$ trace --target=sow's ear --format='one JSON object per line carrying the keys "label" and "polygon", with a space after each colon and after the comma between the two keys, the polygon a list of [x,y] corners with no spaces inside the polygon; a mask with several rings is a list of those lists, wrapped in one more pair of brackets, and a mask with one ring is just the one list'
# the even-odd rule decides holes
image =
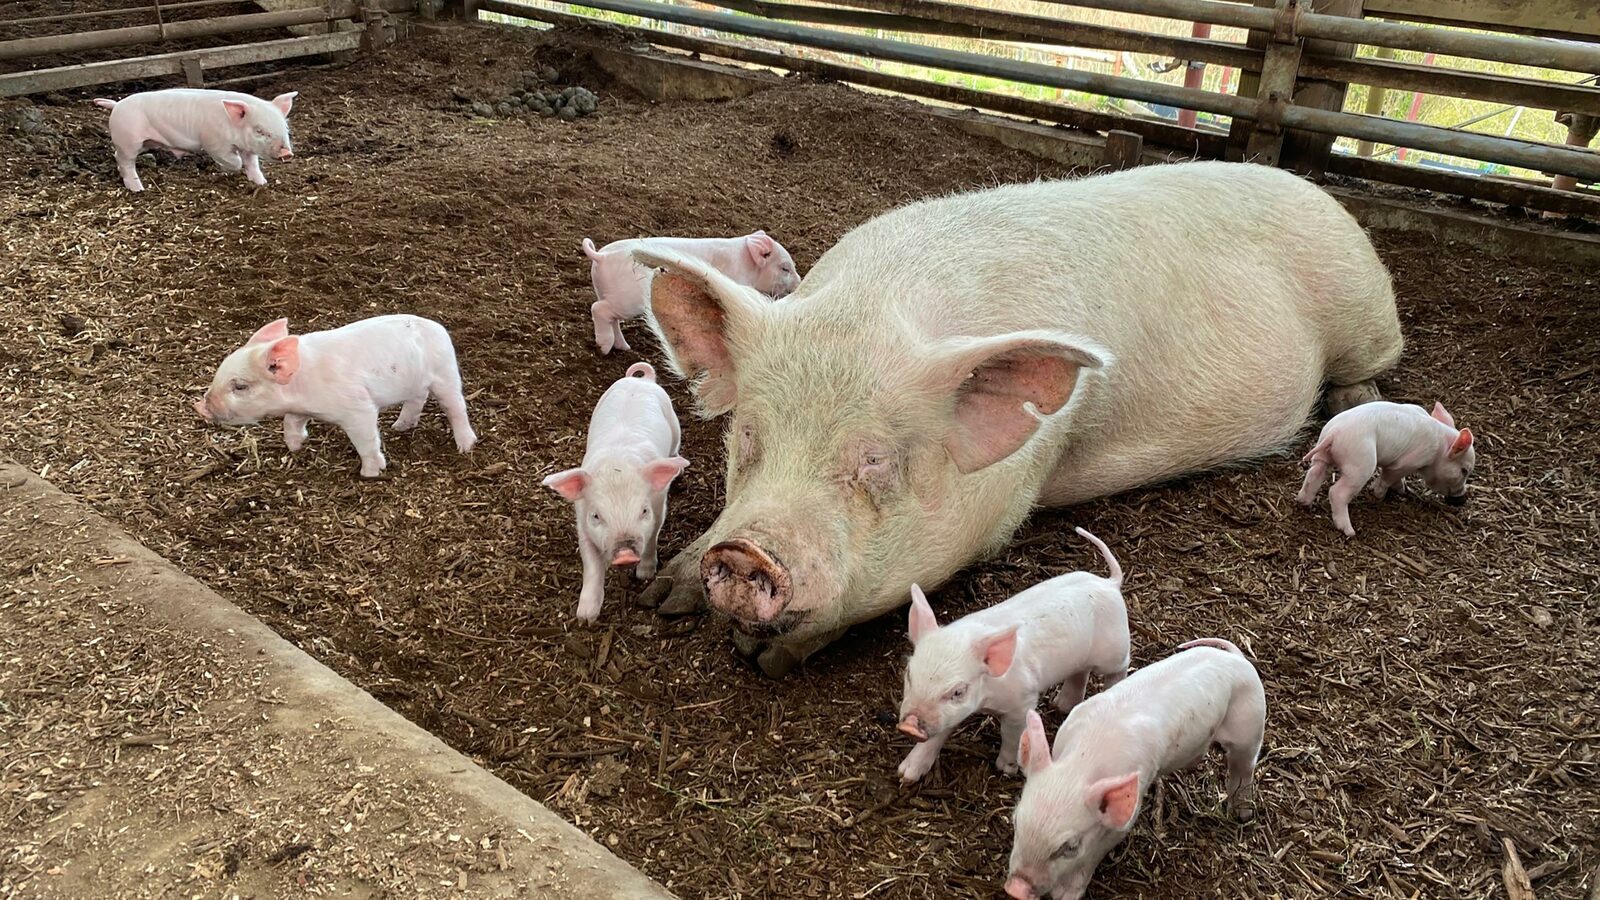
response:
{"label": "sow's ear", "polygon": [[1053,414],[1067,405],[1078,383],[1081,368],[1099,369],[1112,363],[1111,352],[1088,340],[1051,332],[1022,332],[994,337],[949,340],[933,361],[930,379],[938,390],[951,392],[955,409],[943,444],[963,475],[980,470],[1009,457],[1034,434],[1043,416]]}
{"label": "sow's ear", "polygon": [[752,290],[738,284],[705,262],[645,243],[632,254],[636,264],[661,269],[652,280],[650,322],[667,353],[672,369],[684,378],[697,379],[695,387],[698,411],[703,418],[711,418],[733,409],[738,397],[738,374],[735,348],[742,342],[753,342],[765,307]]}

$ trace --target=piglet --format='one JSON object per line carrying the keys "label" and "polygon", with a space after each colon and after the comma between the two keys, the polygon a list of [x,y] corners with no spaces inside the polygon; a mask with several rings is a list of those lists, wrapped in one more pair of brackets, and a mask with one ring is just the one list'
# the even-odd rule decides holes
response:
{"label": "piglet", "polygon": [[251,425],[264,418],[282,417],[284,438],[291,453],[299,450],[307,436],[307,425],[313,419],[341,426],[361,457],[361,476],[375,478],[386,466],[379,434],[378,414],[384,407],[403,404],[392,429],[401,432],[415,427],[431,392],[447,415],[459,452],[469,452],[477,440],[469,421],[454,348],[447,330],[435,321],[411,315],[385,315],[362,320],[331,330],[290,336],[287,319],[278,319],[261,328],[221,363],[205,396],[194,404],[195,411],[209,423],[238,426]]}
{"label": "piglet", "polygon": [[1254,769],[1264,733],[1266,705],[1263,687],[1255,668],[1232,642],[1207,638],[1184,643],[1177,654],[1136,671],[1124,681],[1075,707],[1057,734],[1053,749],[1049,748],[1041,718],[1030,710],[1019,756],[1027,778],[1013,818],[1015,833],[1005,892],[1017,900],[1034,900],[1049,894],[1057,900],[1077,900],[1083,896],[1098,863],[1131,829],[1145,791],[1161,774],[1201,765],[1212,742],[1226,751],[1228,803],[1237,818],[1247,822],[1255,813]]}
{"label": "piglet", "polygon": [[1382,470],[1373,490],[1380,499],[1410,475],[1420,474],[1429,488],[1443,496],[1452,506],[1466,503],[1466,484],[1476,462],[1472,431],[1455,428],[1453,416],[1437,401],[1430,414],[1418,406],[1375,400],[1349,409],[1332,418],[1323,428],[1318,441],[1302,460],[1311,464],[1297,501],[1305,506],[1313,505],[1331,466],[1339,475],[1328,493],[1334,523],[1347,537],[1355,534],[1347,506],[1378,470]]}
{"label": "piglet", "polygon": [[136,169],[136,158],[145,148],[162,149],[179,158],[191,153],[206,152],[226,173],[244,172],[253,185],[267,184],[259,166],[262,158],[285,160],[293,155],[287,120],[298,92],[282,93],[270,102],[241,92],[181,88],[135,93],[119,101],[101,98],[93,103],[111,111],[109,123],[118,169],[126,188],[137,193],[144,189]]}
{"label": "piglet", "polygon": [[1109,578],[1078,571],[1044,581],[999,604],[940,627],[920,587],[913,584],[908,634],[914,648],[906,673],[898,729],[919,742],[897,769],[906,782],[918,781],[931,767],[947,737],[969,716],[980,711],[1001,716],[1002,744],[995,764],[1002,772],[1016,772],[1018,739],[1044,688],[1060,684],[1054,703],[1065,712],[1083,699],[1090,673],[1101,674],[1110,685],[1125,677],[1129,661],[1129,629],[1121,587],[1123,575],[1119,564],[1104,543],[1081,527],[1075,531],[1098,550],[1111,570]]}
{"label": "piglet", "polygon": [[615,241],[598,250],[590,239],[584,238],[581,246],[591,262],[591,275],[597,300],[591,307],[596,342],[603,355],[615,348],[631,350],[621,330],[621,322],[646,312],[653,271],[634,262],[633,251],[648,246],[673,250],[682,255],[703,260],[737,282],[775,298],[790,294],[801,280],[791,256],[774,238],[759,230],[743,237],[707,239],[661,237]]}
{"label": "piglet", "polygon": [[550,475],[542,483],[575,505],[583,579],[576,616],[585,622],[597,619],[602,606],[606,567],[636,564],[635,575],[642,580],[653,577],[657,568],[657,541],[667,513],[667,487],[690,462],[679,455],[681,429],[669,397],[657,383],[654,367],[642,362],[636,363],[602,395],[592,414],[583,466]]}

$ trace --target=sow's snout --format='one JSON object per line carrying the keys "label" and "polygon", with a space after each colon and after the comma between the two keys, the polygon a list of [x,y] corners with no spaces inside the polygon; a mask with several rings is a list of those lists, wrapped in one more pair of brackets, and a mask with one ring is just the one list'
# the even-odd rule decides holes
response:
{"label": "sow's snout", "polygon": [[736,538],[713,545],[702,557],[700,569],[708,600],[713,607],[729,616],[744,630],[775,635],[787,630],[788,623],[784,614],[793,597],[793,584],[790,572],[776,557],[748,538]]}

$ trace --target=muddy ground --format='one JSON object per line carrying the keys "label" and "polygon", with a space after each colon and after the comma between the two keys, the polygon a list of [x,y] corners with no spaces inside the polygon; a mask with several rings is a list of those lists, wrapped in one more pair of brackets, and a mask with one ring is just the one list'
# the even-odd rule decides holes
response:
{"label": "muddy ground", "polygon": [[[53,141],[0,147],[0,315],[0,451],[54,480],[356,682],[565,815],[684,897],[997,897],[1020,781],[992,770],[996,728],[969,725],[923,785],[899,788],[894,767],[910,746],[891,726],[905,644],[899,616],[857,629],[781,684],[763,679],[730,651],[726,625],[708,617],[666,623],[629,602],[639,590],[614,574],[599,628],[573,625],[579,575],[569,509],[538,482],[577,461],[593,400],[637,355],[596,356],[586,309],[592,297],[577,242],[655,233],[722,235],[766,227],[807,267],[852,225],[914,198],[1068,172],[921,117],[911,105],[801,80],[733,103],[650,104],[618,87],[558,39],[454,28],[424,34],[381,59],[259,85],[260,96],[296,88],[297,159],[268,167],[264,191],[193,159],[145,164],[143,196],[120,189],[98,111],[79,103],[38,108]],[[1037,515],[1004,556],[970,569],[933,596],[943,616],[967,612],[1061,571],[1098,565],[1070,528],[1091,526],[1123,560],[1138,665],[1197,635],[1229,636],[1257,660],[1271,704],[1258,821],[1239,827],[1220,808],[1220,766],[1164,781],[1130,839],[1101,866],[1096,897],[1497,897],[1508,837],[1545,898],[1585,897],[1600,863],[1596,614],[1600,272],[1514,264],[1403,234],[1373,236],[1395,276],[1409,349],[1385,389],[1402,401],[1445,400],[1482,441],[1473,502],[1455,511],[1416,491],[1394,503],[1360,502],[1353,541],[1292,503],[1301,471],[1291,458]],[[415,432],[387,437],[387,477],[362,482],[348,441],[325,425],[292,457],[276,428],[209,430],[187,408],[223,355],[262,323],[284,314],[301,331],[399,310],[435,317],[454,332],[481,446],[463,458],[433,407]],[[547,66],[600,94],[600,112],[580,121],[474,119],[453,96],[500,98],[520,72]],[[685,420],[688,469],[662,541],[667,556],[710,523],[720,503],[721,423]],[[631,328],[634,347],[659,360],[645,332]]]}

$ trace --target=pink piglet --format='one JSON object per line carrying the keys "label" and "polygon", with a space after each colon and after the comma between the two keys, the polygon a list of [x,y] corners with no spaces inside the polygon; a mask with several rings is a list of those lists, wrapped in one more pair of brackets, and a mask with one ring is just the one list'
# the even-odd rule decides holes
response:
{"label": "pink piglet", "polygon": [[1331,419],[1322,429],[1318,442],[1302,459],[1311,465],[1297,499],[1303,505],[1312,506],[1331,468],[1339,474],[1328,494],[1334,523],[1347,537],[1355,534],[1347,505],[1378,472],[1374,493],[1381,499],[1409,475],[1420,474],[1428,486],[1453,506],[1465,503],[1468,480],[1476,463],[1473,435],[1469,429],[1456,429],[1453,416],[1437,401],[1430,413],[1416,405],[1376,401],[1350,408]]}

